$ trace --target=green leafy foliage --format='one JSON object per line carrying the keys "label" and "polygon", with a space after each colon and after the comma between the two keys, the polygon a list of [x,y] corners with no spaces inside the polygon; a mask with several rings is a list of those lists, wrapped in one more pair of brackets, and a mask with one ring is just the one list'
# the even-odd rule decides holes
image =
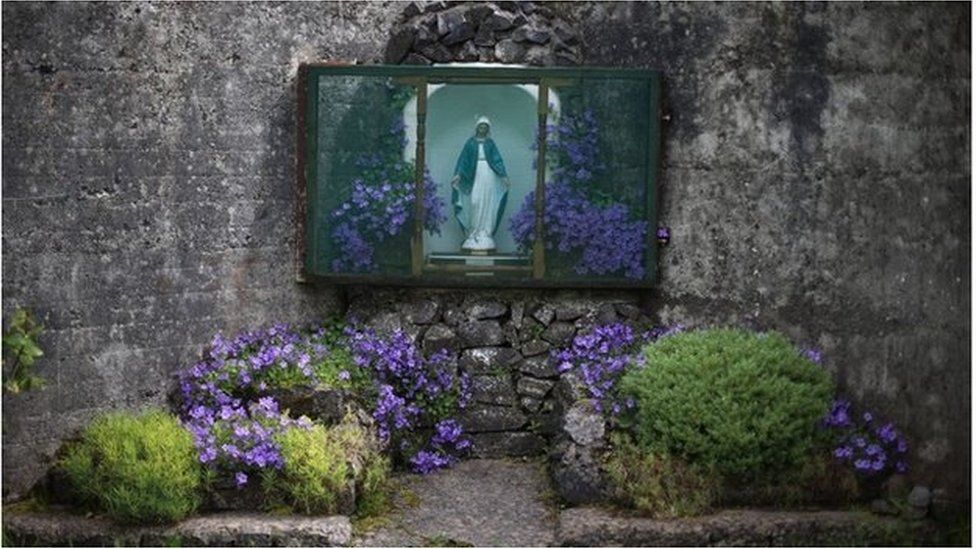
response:
{"label": "green leafy foliage", "polygon": [[629,421],[638,444],[651,454],[675,456],[699,467],[713,468],[720,475],[746,479],[793,468],[809,456],[813,448],[825,442],[817,424],[831,405],[832,384],[828,374],[797,351],[786,338],[775,332],[759,334],[739,329],[711,329],[680,333],[654,342],[643,349],[646,366],[630,370],[620,381],[621,394],[635,398],[636,409]]}
{"label": "green leafy foliage", "polygon": [[666,518],[699,515],[707,511],[718,497],[720,482],[712,471],[686,464],[679,459],[662,453],[650,453],[637,446],[629,436],[615,432],[611,437],[612,452],[606,465],[607,474],[613,483],[619,498],[626,504],[654,517]]}
{"label": "green leafy foliage", "polygon": [[71,445],[59,463],[79,498],[120,522],[133,523],[162,523],[176,521],[192,513],[200,503],[201,470],[191,436],[174,417],[161,411],[149,411],[138,414],[119,412],[108,414],[97,419],[85,430],[80,441]]}
{"label": "green leafy foliage", "polygon": [[33,369],[36,359],[44,355],[36,339],[44,328],[34,320],[32,314],[27,310],[22,308],[16,310],[7,328],[3,333],[2,340],[2,360],[3,386],[6,391],[13,393],[39,388],[43,386],[43,379],[33,374]]}
{"label": "green leafy foliage", "polygon": [[292,428],[275,437],[280,446],[285,465],[282,471],[265,480],[264,486],[271,499],[281,498],[297,512],[309,514],[333,514],[346,509],[346,504],[355,497],[357,514],[364,516],[385,510],[390,466],[388,459],[380,454],[376,439],[350,415],[339,424],[329,428],[317,424],[309,428]]}

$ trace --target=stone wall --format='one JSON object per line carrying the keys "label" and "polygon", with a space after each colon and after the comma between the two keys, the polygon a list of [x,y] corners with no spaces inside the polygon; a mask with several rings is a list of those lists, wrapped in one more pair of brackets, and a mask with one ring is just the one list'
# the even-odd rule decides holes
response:
{"label": "stone wall", "polygon": [[[621,322],[639,327],[651,321],[642,311],[636,295],[631,292],[506,291],[494,293],[440,290],[377,290],[373,288],[352,288],[348,296],[348,319],[384,335],[399,329],[412,338],[428,356],[445,349],[460,371],[471,377],[471,398],[459,418],[473,443],[471,455],[484,458],[538,456],[565,442],[567,427],[572,432],[584,423],[566,408],[567,398],[557,399],[557,383],[564,384],[550,357],[550,351],[568,346],[576,335],[596,325]],[[602,416],[594,413],[592,404],[588,400],[585,415],[596,417],[601,427],[599,435],[588,437],[602,439]],[[557,470],[564,451],[552,452]]]}
{"label": "stone wall", "polygon": [[[547,5],[581,37],[574,54],[586,65],[662,68],[671,120],[666,133],[659,216],[674,232],[660,259],[660,289],[626,296],[660,321],[700,326],[731,323],[784,331],[799,344],[819,346],[845,392],[905,427],[913,443],[914,479],[968,498],[970,459],[970,87],[969,4],[836,4],[574,3]],[[3,8],[3,314],[25,304],[48,316],[40,373],[50,381],[46,390],[4,398],[4,494],[20,493],[36,479],[61,439],[103,409],[161,403],[170,372],[196,355],[215,330],[230,331],[278,319],[298,320],[356,303],[356,294],[294,282],[294,80],[298,62],[327,59],[381,62],[398,30],[405,4],[4,4]],[[529,294],[485,291],[472,296],[510,306]],[[424,291],[396,292],[404,304],[429,295]],[[620,300],[619,295],[582,293],[595,299]],[[501,7],[513,14],[523,6],[510,2]]]}

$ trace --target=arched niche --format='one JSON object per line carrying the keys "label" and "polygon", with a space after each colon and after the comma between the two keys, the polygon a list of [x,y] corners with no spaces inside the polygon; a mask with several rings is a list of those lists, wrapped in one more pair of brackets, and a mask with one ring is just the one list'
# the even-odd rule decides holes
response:
{"label": "arched niche", "polygon": [[[438,184],[438,193],[446,204],[449,216],[439,235],[424,234],[424,253],[459,253],[464,236],[450,206],[451,192],[450,182],[458,156],[464,143],[474,133],[476,118],[481,115],[489,116],[492,123],[491,135],[500,151],[511,181],[506,207],[495,236],[496,254],[515,254],[518,250],[508,230],[509,219],[522,206],[526,195],[535,188],[536,178],[534,160],[537,153],[533,149],[538,122],[538,86],[533,84],[430,84],[427,88],[427,107],[425,144],[427,169]],[[404,118],[407,140],[403,153],[406,160],[413,161],[416,154],[416,98],[412,98],[404,107]],[[549,124],[557,122],[560,110],[560,98],[550,89],[549,100],[550,107]],[[486,63],[453,63],[458,66],[512,66]]]}

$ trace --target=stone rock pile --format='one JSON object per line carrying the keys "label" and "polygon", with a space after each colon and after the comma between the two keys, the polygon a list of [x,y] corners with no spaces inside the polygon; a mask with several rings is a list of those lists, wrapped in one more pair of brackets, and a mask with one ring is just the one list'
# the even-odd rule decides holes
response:
{"label": "stone rock pile", "polygon": [[466,3],[437,1],[428,3],[414,2],[407,4],[387,45],[383,62],[391,64],[429,65],[435,63],[462,62],[493,62],[542,66],[573,66],[581,64],[580,37],[575,28],[548,7],[529,2]]}
{"label": "stone rock pile", "polygon": [[579,383],[571,374],[560,375],[550,359],[551,351],[569,344],[577,334],[599,324],[626,321],[647,321],[632,298],[596,299],[575,296],[548,298],[536,294],[523,296],[471,297],[461,292],[432,292],[428,294],[401,296],[394,291],[388,294],[373,291],[353,297],[349,305],[349,317],[382,334],[400,330],[409,335],[428,355],[445,348],[450,351],[460,369],[472,378],[472,399],[460,418],[473,443],[473,452],[476,457],[532,456],[550,452],[557,483],[564,479],[568,486],[560,492],[585,494],[581,500],[592,500],[591,493],[599,489],[598,452],[604,445],[604,423]]}

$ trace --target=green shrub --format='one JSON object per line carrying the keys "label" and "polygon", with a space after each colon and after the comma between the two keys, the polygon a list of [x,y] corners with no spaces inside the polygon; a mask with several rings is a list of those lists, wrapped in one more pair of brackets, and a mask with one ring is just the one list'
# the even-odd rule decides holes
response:
{"label": "green shrub", "polygon": [[614,433],[611,437],[612,448],[606,469],[620,499],[626,504],[655,517],[677,517],[697,515],[706,512],[718,496],[719,483],[714,473],[684,463],[679,459],[663,454],[648,453],[636,445],[629,436]]}
{"label": "green shrub", "polygon": [[389,461],[380,454],[373,436],[351,417],[347,417],[341,424],[327,428],[317,424],[308,429],[292,428],[277,436],[285,466],[273,481],[265,484],[272,498],[280,495],[295,511],[310,514],[332,514],[349,510],[354,498],[358,514],[364,515],[377,512],[385,506],[389,468]]}
{"label": "green shrub", "polygon": [[176,521],[192,513],[200,503],[201,470],[191,435],[175,418],[161,411],[150,411],[138,414],[119,412],[108,414],[97,419],[84,431],[81,440],[69,446],[59,464],[81,501],[94,506],[118,521],[133,523],[159,523]]}
{"label": "green shrub", "polygon": [[825,435],[818,430],[817,423],[829,408],[833,385],[827,373],[804,357],[781,335],[776,333],[756,334],[742,329],[710,329],[682,333],[658,340],[642,349],[647,366],[630,370],[620,379],[621,394],[634,398],[636,406],[631,425],[638,444],[650,453],[673,455],[699,467],[712,468],[720,474],[742,480],[778,471],[789,470],[807,458]]}
{"label": "green shrub", "polygon": [[43,387],[44,379],[33,374],[33,369],[37,358],[43,356],[43,352],[39,345],[37,340],[44,327],[35,321],[32,315],[28,310],[21,308],[16,310],[7,327],[2,334],[2,368],[3,388],[9,392],[15,394],[20,392]]}

